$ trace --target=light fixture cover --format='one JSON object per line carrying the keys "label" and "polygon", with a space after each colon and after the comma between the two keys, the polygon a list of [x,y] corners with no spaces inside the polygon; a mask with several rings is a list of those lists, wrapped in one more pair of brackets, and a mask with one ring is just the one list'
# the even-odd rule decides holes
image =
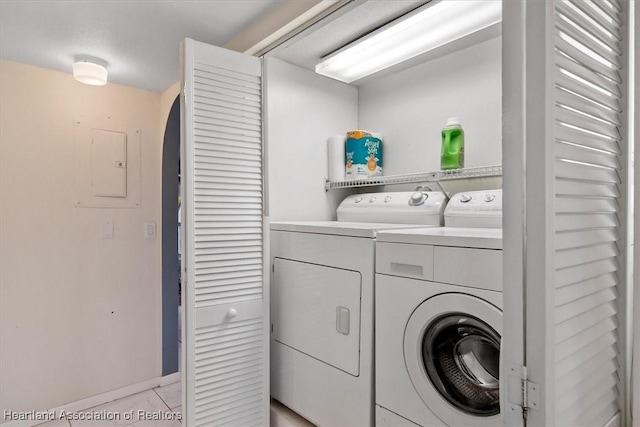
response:
{"label": "light fixture cover", "polygon": [[502,18],[502,2],[497,0],[442,0],[431,2],[424,7],[395,21],[335,52],[316,65],[315,72],[348,83],[352,82],[412,58],[500,22]]}
{"label": "light fixture cover", "polygon": [[106,62],[97,58],[94,58],[86,56],[77,56],[74,58],[73,69],[73,75],[76,80],[83,83],[91,85],[106,85],[108,73],[106,66]]}

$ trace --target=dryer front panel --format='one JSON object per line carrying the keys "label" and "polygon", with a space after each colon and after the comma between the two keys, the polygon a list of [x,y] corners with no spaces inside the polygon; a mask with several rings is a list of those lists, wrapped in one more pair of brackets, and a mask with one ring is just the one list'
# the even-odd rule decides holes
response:
{"label": "dryer front panel", "polygon": [[476,425],[493,424],[500,413],[500,391],[499,387],[500,357],[500,345],[502,329],[502,313],[497,307],[477,297],[461,293],[445,293],[426,299],[411,315],[404,334],[404,351],[406,367],[411,381],[424,403],[441,419],[448,425],[457,425],[468,422]]}
{"label": "dryer front panel", "polygon": [[361,276],[359,272],[275,257],[272,285],[271,300],[272,338],[279,342],[329,365],[355,376],[359,375],[360,344]]}

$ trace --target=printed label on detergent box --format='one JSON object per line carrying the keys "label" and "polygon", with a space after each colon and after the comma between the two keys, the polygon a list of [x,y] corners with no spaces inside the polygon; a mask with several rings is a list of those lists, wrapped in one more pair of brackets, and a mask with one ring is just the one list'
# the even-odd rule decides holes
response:
{"label": "printed label on detergent box", "polygon": [[364,131],[352,131],[347,133],[347,137],[345,153],[346,173],[346,179],[365,179],[371,177],[382,175],[383,155],[382,140],[368,132]]}

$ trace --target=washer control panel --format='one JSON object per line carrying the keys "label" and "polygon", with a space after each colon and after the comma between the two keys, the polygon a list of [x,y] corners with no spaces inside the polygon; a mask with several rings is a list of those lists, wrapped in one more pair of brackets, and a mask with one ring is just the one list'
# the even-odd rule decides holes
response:
{"label": "washer control panel", "polygon": [[493,228],[502,228],[502,189],[493,190],[473,191],[458,193],[452,196],[447,205],[445,212],[445,226],[454,227]]}
{"label": "washer control panel", "polygon": [[409,224],[424,225],[442,225],[444,209],[446,205],[446,200],[443,194],[439,192],[417,191],[413,192],[394,192],[372,193],[351,195],[344,199],[337,209],[337,221]]}

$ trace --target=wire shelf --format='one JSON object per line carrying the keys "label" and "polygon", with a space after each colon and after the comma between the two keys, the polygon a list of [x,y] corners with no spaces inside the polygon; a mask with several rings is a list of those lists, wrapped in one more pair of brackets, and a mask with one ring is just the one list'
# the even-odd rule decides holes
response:
{"label": "wire shelf", "polygon": [[502,165],[495,166],[475,167],[462,169],[444,170],[422,173],[383,176],[359,180],[339,181],[332,182],[325,179],[325,190],[344,188],[349,188],[373,186],[402,184],[413,183],[421,183],[436,182],[448,180],[502,176]]}

